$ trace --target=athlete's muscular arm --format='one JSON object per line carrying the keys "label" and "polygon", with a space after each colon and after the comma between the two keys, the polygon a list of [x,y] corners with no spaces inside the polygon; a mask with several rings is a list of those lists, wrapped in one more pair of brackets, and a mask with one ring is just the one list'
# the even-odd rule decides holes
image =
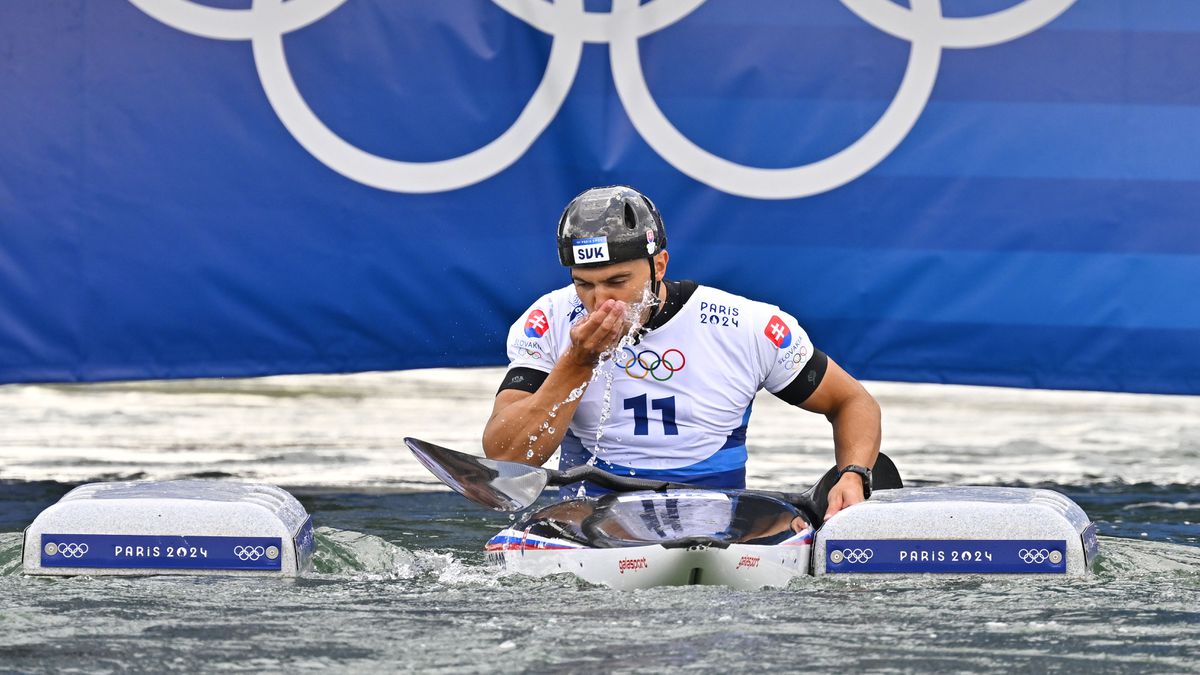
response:
{"label": "athlete's muscular arm", "polygon": [[533,393],[508,389],[497,393],[492,414],[484,430],[483,443],[485,453],[489,458],[521,462],[537,466],[546,462],[558,447],[579,404],[579,398],[565,403],[572,391],[588,382],[599,357],[619,340],[624,330],[625,303],[609,299],[570,330],[571,346],[557,362],[544,383]]}
{"label": "athlete's muscular arm", "polygon": [[[830,359],[825,375],[817,389],[802,405],[803,409],[823,414],[832,423],[836,462],[839,469],[852,464],[873,468],[880,449],[881,437],[881,413],[877,403],[861,384]],[[843,508],[864,500],[862,481],[859,475],[848,472],[829,492],[826,520]]]}

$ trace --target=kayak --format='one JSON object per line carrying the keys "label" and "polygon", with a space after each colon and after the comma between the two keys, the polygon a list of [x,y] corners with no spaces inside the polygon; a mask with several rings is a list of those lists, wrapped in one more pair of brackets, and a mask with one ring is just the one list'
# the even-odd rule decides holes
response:
{"label": "kayak", "polygon": [[599,497],[575,497],[535,509],[484,544],[488,560],[510,571],[533,576],[568,573],[590,582],[625,589],[670,585],[722,585],[745,589],[783,586],[800,576],[947,574],[1026,575],[1082,575],[1091,571],[1098,553],[1096,529],[1082,509],[1064,494],[1045,489],[959,486],[905,488],[892,461],[881,452],[875,466],[875,489],[868,500],[844,509],[825,521],[827,493],[839,474],[834,468],[803,493],[710,489],[655,480],[613,475],[587,464],[560,471],[470,455],[408,437],[405,444],[432,473],[464,497],[498,511],[513,513],[530,509],[549,486],[572,486],[582,481],[612,492]]}
{"label": "kayak", "polygon": [[769,497],[727,491],[705,490],[667,490],[662,492],[644,491],[566,500],[537,510],[491,538],[484,547],[489,561],[508,571],[533,576],[570,573],[589,582],[619,589],[691,585],[720,585],[746,589],[786,586],[794,577],[808,575],[814,533],[793,506]]}
{"label": "kayak", "polygon": [[792,525],[799,512],[789,504],[771,498],[732,491],[684,490],[644,491],[568,500],[536,510],[491,538],[484,547],[489,561],[507,571],[537,577],[568,572],[589,582],[624,590],[657,586],[720,585],[741,589],[785,586],[796,577],[828,575],[907,574],[1079,575],[1090,571],[1098,550],[1095,527],[1076,504],[1060,493],[1039,489],[983,487],[929,487],[880,490],[869,500],[840,512],[817,529]]}

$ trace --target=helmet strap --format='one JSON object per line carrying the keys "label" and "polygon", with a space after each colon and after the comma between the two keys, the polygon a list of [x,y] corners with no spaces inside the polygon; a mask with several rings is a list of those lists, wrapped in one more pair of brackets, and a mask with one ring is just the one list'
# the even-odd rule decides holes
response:
{"label": "helmet strap", "polygon": [[652,311],[657,314],[660,304],[659,292],[662,280],[657,278],[654,259],[653,257],[649,257],[648,259],[650,270],[651,290],[653,297],[653,306]]}
{"label": "helmet strap", "polygon": [[651,290],[653,297],[650,313],[646,320],[639,329],[635,338],[635,345],[640,343],[641,340],[649,330],[645,327],[651,324],[653,320],[659,312],[662,304],[659,296],[662,280],[657,278],[654,260],[653,256],[648,258],[650,269]]}

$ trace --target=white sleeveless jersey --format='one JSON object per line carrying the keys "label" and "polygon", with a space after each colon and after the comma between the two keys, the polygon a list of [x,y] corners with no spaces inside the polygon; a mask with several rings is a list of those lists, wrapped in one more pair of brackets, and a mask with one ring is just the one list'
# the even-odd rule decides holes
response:
{"label": "white sleeveless jersey", "polygon": [[[603,363],[585,393],[562,441],[560,466],[566,468],[591,460],[610,472],[724,487],[744,487],[745,439],[751,405],[759,388],[776,393],[791,383],[812,356],[815,348],[794,318],[776,307],[700,285],[680,310],[663,325],[647,334],[637,346],[622,350],[617,359]],[[510,330],[508,344],[510,368],[523,367],[549,372],[570,345],[569,328],[587,314],[572,285],[542,296]]]}

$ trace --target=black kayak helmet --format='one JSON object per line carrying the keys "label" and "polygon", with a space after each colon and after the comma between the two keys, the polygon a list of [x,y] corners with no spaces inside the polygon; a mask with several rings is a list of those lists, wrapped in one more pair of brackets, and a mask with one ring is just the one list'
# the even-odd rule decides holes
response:
{"label": "black kayak helmet", "polygon": [[560,262],[565,266],[591,267],[652,257],[666,248],[666,237],[662,218],[653,203],[641,192],[626,186],[609,186],[589,189],[578,195],[567,205],[560,219],[557,231],[557,243]]}
{"label": "black kayak helmet", "polygon": [[650,318],[658,313],[660,280],[656,276],[654,256],[666,249],[667,241],[663,221],[659,212],[651,200],[639,191],[627,186],[607,186],[588,189],[571,200],[561,216],[557,230],[557,243],[560,262],[565,267],[594,267],[646,258],[650,268],[650,290],[654,298]]}

